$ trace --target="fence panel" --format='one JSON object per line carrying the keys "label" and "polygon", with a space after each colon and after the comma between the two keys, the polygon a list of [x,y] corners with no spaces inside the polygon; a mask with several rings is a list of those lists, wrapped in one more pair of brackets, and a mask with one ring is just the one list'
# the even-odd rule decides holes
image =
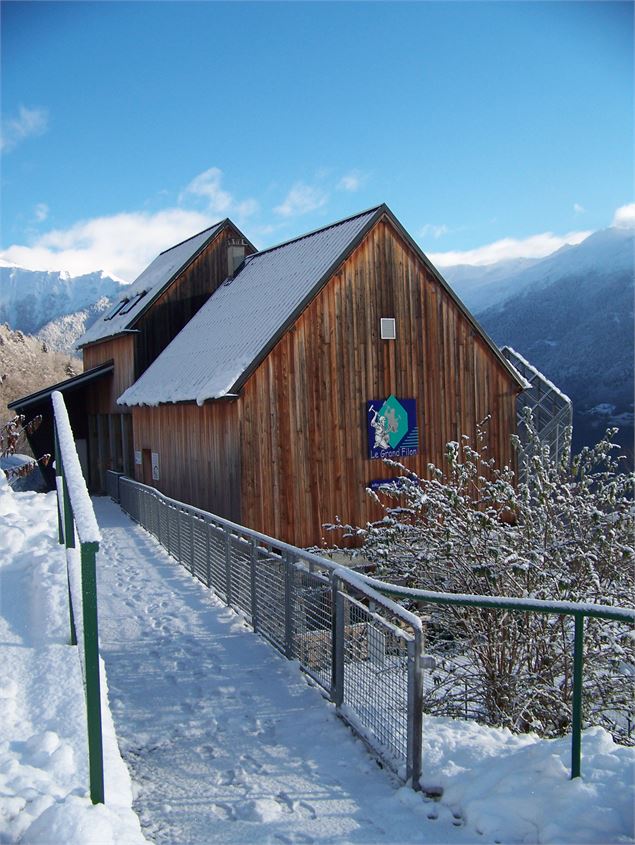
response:
{"label": "fence panel", "polygon": [[[120,505],[136,520],[150,527],[167,550],[226,603],[239,611],[266,640],[289,658],[294,658],[335,703],[339,714],[360,734],[376,754],[417,789],[421,771],[421,738],[424,701],[433,712],[444,690],[434,691],[435,683],[443,684],[444,665],[423,677],[423,620],[389,598],[427,606],[455,606],[510,612],[564,615],[574,620],[573,683],[572,778],[580,775],[580,762],[583,624],[587,617],[633,624],[635,610],[596,605],[484,596],[457,596],[397,586],[354,573],[332,562],[190,506],[183,505],[150,488],[124,477],[119,480]],[[468,706],[458,693],[459,708],[450,700],[451,715],[463,715]],[[434,654],[442,645],[432,629],[431,649]],[[142,517],[141,496],[148,504]]]}
{"label": "fence panel", "polygon": [[[266,640],[289,658],[297,659],[305,672],[336,702],[340,715],[360,734],[373,751],[404,778],[410,778],[417,788],[420,760],[413,762],[409,749],[418,747],[412,736],[413,712],[422,705],[413,690],[408,671],[408,637],[393,620],[368,610],[363,601],[382,604],[382,597],[372,591],[356,599],[344,591],[356,589],[339,578],[337,592],[346,603],[347,620],[337,649],[334,637],[334,585],[331,577],[337,565],[166,497],[154,490],[122,477],[119,483],[121,506],[157,537],[169,553],[227,604],[239,611]],[[335,653],[341,654],[340,666],[335,667]],[[337,689],[333,682],[336,676],[342,680]]]}

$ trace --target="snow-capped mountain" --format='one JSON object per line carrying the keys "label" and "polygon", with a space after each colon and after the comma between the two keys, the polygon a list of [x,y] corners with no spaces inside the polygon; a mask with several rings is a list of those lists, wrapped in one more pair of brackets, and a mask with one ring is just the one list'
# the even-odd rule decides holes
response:
{"label": "snow-capped mountain", "polygon": [[618,272],[633,273],[634,230],[614,227],[595,232],[578,245],[567,245],[543,259],[515,259],[484,266],[458,265],[441,268],[442,274],[469,308],[477,315],[484,310],[503,303],[528,288],[536,289],[546,287],[560,279],[574,275],[583,276],[595,274],[601,277]]}
{"label": "snow-capped mountain", "polygon": [[444,268],[443,273],[466,303],[475,313],[480,323],[499,345],[508,344],[519,352],[571,397],[574,407],[574,447],[578,448],[595,440],[609,424],[620,427],[618,439],[632,454],[634,373],[633,306],[635,271],[635,230],[611,228],[594,233],[577,246],[566,246],[550,256],[519,268],[502,263],[485,268],[475,266],[471,281],[468,267]]}
{"label": "snow-capped mountain", "polygon": [[75,277],[66,272],[33,271],[0,261],[0,324],[7,323],[11,329],[38,336],[52,349],[67,352],[71,351],[76,341],[119,294],[123,282],[100,271]]}

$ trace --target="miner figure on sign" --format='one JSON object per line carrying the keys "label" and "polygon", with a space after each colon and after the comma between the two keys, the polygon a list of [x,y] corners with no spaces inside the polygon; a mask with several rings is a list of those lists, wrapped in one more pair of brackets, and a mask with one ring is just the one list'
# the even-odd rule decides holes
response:
{"label": "miner figure on sign", "polygon": [[387,421],[385,416],[379,416],[373,405],[371,405],[368,412],[373,414],[370,424],[375,431],[375,437],[374,448],[378,448],[385,449],[389,448],[388,431]]}

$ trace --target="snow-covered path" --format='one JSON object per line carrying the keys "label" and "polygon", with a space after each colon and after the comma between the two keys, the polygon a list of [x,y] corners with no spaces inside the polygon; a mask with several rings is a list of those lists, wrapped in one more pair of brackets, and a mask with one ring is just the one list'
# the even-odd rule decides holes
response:
{"label": "snow-covered path", "polygon": [[448,808],[398,785],[385,770],[381,770],[316,689],[310,686],[296,665],[282,658],[164,552],[156,541],[132,522],[108,499],[94,501],[103,540],[98,562],[101,651],[106,662],[112,710],[120,746],[137,788],[136,806],[145,834],[159,845],[205,845],[209,843],[327,843],[367,845],[374,843],[467,843],[475,840]]}

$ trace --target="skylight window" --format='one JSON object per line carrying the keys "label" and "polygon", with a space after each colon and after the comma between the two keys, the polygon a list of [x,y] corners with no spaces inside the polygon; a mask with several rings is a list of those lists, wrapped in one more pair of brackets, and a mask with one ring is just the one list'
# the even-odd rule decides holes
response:
{"label": "skylight window", "polygon": [[129,301],[126,297],[126,299],[119,301],[114,307],[108,315],[104,317],[104,321],[112,320],[126,305]]}
{"label": "skylight window", "polygon": [[148,291],[143,291],[135,295],[127,301],[127,303],[123,309],[119,313],[123,315],[129,313],[138,303],[145,295]]}

